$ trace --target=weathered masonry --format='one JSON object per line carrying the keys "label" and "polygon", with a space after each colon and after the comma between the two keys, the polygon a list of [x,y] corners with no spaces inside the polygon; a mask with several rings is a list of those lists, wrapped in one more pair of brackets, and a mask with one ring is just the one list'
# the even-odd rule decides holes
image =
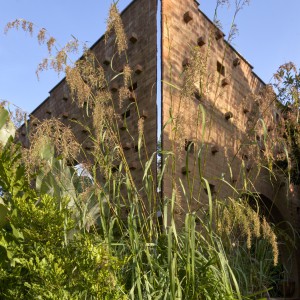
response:
{"label": "weathered masonry", "polygon": [[[128,40],[128,60],[134,72],[132,79],[132,84],[131,89],[133,96],[125,99],[121,109],[118,104],[114,106],[121,119],[119,127],[121,135],[122,144],[134,179],[137,185],[141,184],[143,170],[139,168],[138,159],[137,145],[133,143],[125,127],[128,127],[128,131],[133,134],[136,142],[138,134],[137,130],[138,116],[135,106],[133,102],[138,99],[140,115],[144,120],[144,127],[145,137],[149,153],[156,151],[157,131],[156,127],[157,121],[156,94],[156,78],[157,58],[156,21],[157,5],[156,1],[141,0],[133,1],[122,13],[122,18]],[[30,126],[36,126],[36,119],[41,120],[48,118],[56,117],[69,126],[71,126],[79,142],[83,145],[84,151],[88,153],[92,147],[88,131],[83,128],[77,123],[84,123],[92,126],[92,118],[86,114],[84,108],[79,108],[72,100],[68,90],[67,84],[65,78],[50,91],[49,97],[36,108],[31,114],[32,116]],[[113,68],[121,73],[125,61],[125,57],[116,55],[117,49],[113,36],[105,42],[104,35],[90,48],[95,54],[99,62],[101,62],[107,75],[108,81],[117,74],[111,70],[111,62],[113,58]],[[111,82],[109,87],[114,100],[118,103],[119,95],[119,89],[122,84],[122,76],[120,76]],[[21,139],[27,144],[26,132],[25,128],[21,128]],[[142,159],[146,161],[146,153],[142,152]],[[123,121],[125,116],[126,122]]]}
{"label": "weathered masonry", "polygon": [[[134,0],[122,13],[122,18],[128,38],[128,60],[134,72],[132,88],[144,121],[144,129],[148,153],[156,152],[158,144],[157,128],[163,128],[161,135],[161,143],[164,150],[177,151],[184,159],[176,161],[176,168],[168,170],[163,180],[162,197],[169,196],[175,184],[180,185],[179,179],[185,184],[187,175],[194,172],[193,157],[197,152],[189,154],[191,163],[187,170],[185,162],[186,150],[198,144],[203,145],[204,159],[202,169],[203,175],[208,181],[212,192],[216,191],[225,196],[232,194],[232,189],[215,178],[222,178],[238,189],[241,184],[244,170],[253,183],[253,190],[260,196],[262,203],[271,213],[273,222],[289,221],[299,233],[300,229],[300,194],[296,186],[291,189],[279,181],[271,184],[269,173],[261,171],[257,178],[255,158],[243,141],[247,141],[247,131],[249,124],[249,115],[256,104],[255,98],[248,95],[259,95],[266,84],[253,72],[252,67],[224,38],[224,34],[199,10],[199,3],[194,0]],[[87,132],[70,120],[78,120],[87,124],[91,124],[90,118],[72,102],[64,79],[50,91],[50,96],[32,112],[32,116],[40,120],[57,116],[64,122],[71,125],[78,139],[88,151],[90,146],[87,136]],[[195,58],[193,52],[194,47],[199,47],[198,65],[203,67],[202,73],[193,78],[193,93],[191,99],[185,99],[180,91],[173,87],[182,87],[184,83],[184,71]],[[141,184],[143,170],[139,167],[136,147],[120,124],[122,144],[137,184]],[[102,36],[91,48],[106,69],[110,78],[114,76],[109,66],[115,51],[114,39],[110,39],[106,45]],[[283,257],[286,252],[283,246],[281,259],[290,269],[296,284],[295,296],[300,298],[300,253],[298,249],[292,257]],[[126,124],[134,135],[138,135],[137,129],[138,117],[134,106],[128,106],[133,99],[128,98],[122,108],[117,108],[117,113],[126,118]],[[111,82],[110,88],[117,102],[121,78],[117,78]],[[180,128],[175,134],[170,119],[170,111],[180,121]],[[269,116],[270,125],[277,122],[278,114],[274,110]],[[114,68],[121,68],[124,62],[115,57]],[[20,130],[22,142],[27,143],[25,128]],[[194,193],[202,193],[200,186],[195,179]],[[157,13],[161,11],[161,27],[157,28]],[[184,202],[176,212],[180,220],[180,209],[186,209]],[[199,110],[199,102],[205,112],[205,119],[203,123],[203,112]],[[192,203],[191,208],[197,210],[198,203]],[[29,126],[35,126],[33,118]],[[161,73],[161,82],[156,76]],[[162,64],[158,66],[158,55]],[[174,182],[171,178],[177,178],[179,182]],[[144,152],[142,159],[147,159]]]}
{"label": "weathered masonry", "polygon": [[[199,2],[191,0],[162,0],[162,38],[161,42],[162,72],[162,117],[161,122],[162,126],[170,120],[170,110],[174,117],[179,117],[182,126],[175,135],[172,126],[166,126],[162,133],[162,148],[174,151],[191,146],[203,147],[202,161],[202,174],[208,181],[212,193],[230,196],[233,189],[220,181],[220,177],[238,189],[241,186],[244,174],[253,182],[253,189],[260,197],[262,207],[271,212],[273,222],[278,223],[289,220],[299,233],[300,225],[299,191],[296,186],[288,187],[283,181],[271,182],[268,172],[260,171],[258,176],[256,159],[247,143],[247,133],[252,112],[257,104],[255,95],[260,95],[266,86],[264,82],[252,71],[253,67],[229,44],[224,40],[224,35],[199,9]],[[198,151],[189,154],[189,163],[187,171],[185,152],[182,160],[177,160],[175,169],[169,171],[165,177],[162,194],[170,196],[175,184],[180,185],[179,180],[175,183],[170,178],[178,178],[185,184],[186,192],[189,188],[186,183],[187,175],[196,174],[197,164],[193,164]],[[185,101],[180,91],[172,87],[176,86],[183,87],[183,71],[195,59],[201,71],[197,78],[193,78],[195,85],[194,97]],[[297,284],[295,296],[300,297],[299,284],[300,280],[299,273],[300,269],[299,250],[290,258],[288,252],[282,245],[281,250],[283,263],[289,267]],[[268,130],[271,131],[276,124],[279,113],[273,110],[266,119],[269,123]],[[193,194],[203,193],[199,185],[197,179],[193,189]],[[199,108],[199,102],[203,105],[206,115],[204,124],[202,112]],[[189,204],[195,212],[199,203],[191,201]],[[198,56],[193,55],[194,46],[198,46]],[[182,203],[183,210],[187,210],[187,203]],[[261,135],[257,135],[257,140],[262,139]],[[177,216],[180,220],[180,208]],[[178,111],[182,112],[176,115]]]}

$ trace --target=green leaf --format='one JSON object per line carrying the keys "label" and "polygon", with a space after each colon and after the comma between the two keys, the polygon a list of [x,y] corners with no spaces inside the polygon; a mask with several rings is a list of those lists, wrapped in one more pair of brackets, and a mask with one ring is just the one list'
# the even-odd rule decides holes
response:
{"label": "green leaf", "polygon": [[5,204],[4,203],[1,197],[0,198],[0,228],[3,228],[7,222],[7,218],[6,217],[9,211]]}
{"label": "green leaf", "polygon": [[43,145],[42,146],[40,150],[40,155],[42,159],[49,160],[54,157],[54,147],[49,140],[48,142],[47,142]]}
{"label": "green leaf", "polygon": [[[14,137],[15,133],[15,127],[13,123],[9,120],[0,128],[0,144],[2,144],[2,146],[5,146],[8,140],[11,136]],[[0,119],[0,123],[4,122],[2,121],[4,120]]]}
{"label": "green leaf", "polygon": [[7,121],[9,116],[9,114],[7,110],[0,106],[0,130]]}
{"label": "green leaf", "polygon": [[24,237],[23,233],[16,228],[11,224],[9,225],[11,226],[13,235],[18,239],[19,239],[23,240],[24,238]]}

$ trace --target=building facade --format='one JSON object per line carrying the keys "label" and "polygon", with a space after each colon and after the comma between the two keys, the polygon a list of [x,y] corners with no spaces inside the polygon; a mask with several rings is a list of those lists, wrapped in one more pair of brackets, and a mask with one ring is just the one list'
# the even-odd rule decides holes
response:
{"label": "building facade", "polygon": [[[162,197],[170,197],[174,188],[183,185],[190,194],[191,202],[179,204],[175,212],[180,221],[182,211],[189,209],[197,211],[199,205],[206,205],[207,193],[197,170],[201,165],[201,175],[206,179],[212,194],[220,194],[224,197],[229,196],[242,187],[246,175],[253,184],[250,188],[252,192],[260,196],[261,205],[270,211],[274,222],[290,221],[298,232],[300,228],[300,202],[296,185],[292,189],[279,179],[272,181],[268,172],[258,166],[257,158],[264,150],[262,144],[259,152],[252,151],[250,146],[249,132],[254,132],[257,143],[262,142],[262,132],[251,127],[260,98],[264,96],[266,85],[254,72],[248,61],[227,42],[222,31],[215,26],[199,8],[199,2],[192,0],[134,0],[122,13],[122,19],[128,39],[127,57],[117,57],[114,37],[105,42],[105,38],[101,37],[91,48],[107,73],[110,88],[115,104],[119,101],[118,92],[122,84],[122,78],[114,75],[120,72],[127,59],[133,71],[132,81],[130,89],[134,96],[126,98],[122,106],[116,105],[116,113],[120,115],[120,131],[123,148],[137,186],[142,186],[143,169],[140,167],[136,141],[138,134],[137,130],[139,119],[143,119],[144,133],[147,150],[141,152],[141,158],[145,163],[156,150],[160,139],[163,150],[175,152],[177,157],[182,157],[168,166],[164,176],[161,193]],[[72,100],[65,79],[51,90],[48,98],[32,112],[30,126],[35,126],[35,118],[40,120],[55,117],[70,125],[79,141],[88,152],[91,147],[87,132],[76,121],[91,125],[91,119],[84,109],[78,107]],[[299,296],[300,264],[297,251],[290,257],[282,257],[283,262],[290,266],[297,287],[295,295]],[[274,108],[265,118],[270,135],[280,117]],[[27,131],[24,126],[20,131],[23,144],[28,146]],[[188,184],[188,174],[195,174],[192,186]],[[195,193],[204,201],[193,201]],[[203,161],[197,161],[200,148]],[[128,132],[132,133],[136,138],[132,139]]]}

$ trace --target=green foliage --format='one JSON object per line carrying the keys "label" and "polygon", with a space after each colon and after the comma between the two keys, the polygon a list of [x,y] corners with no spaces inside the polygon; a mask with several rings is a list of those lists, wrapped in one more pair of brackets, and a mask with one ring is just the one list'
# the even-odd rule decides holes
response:
{"label": "green foliage", "polygon": [[299,107],[300,101],[299,97],[300,87],[300,72],[292,62],[289,62],[279,67],[279,68],[274,76],[274,83],[273,85],[277,92],[278,103],[277,104],[282,113],[283,117],[281,126],[282,128],[282,135],[285,141],[286,147],[286,156],[284,160],[279,161],[280,166],[284,163],[284,170],[287,170],[288,176],[290,177],[290,181],[294,184],[300,184],[300,136],[299,113]]}
{"label": "green foliage", "polygon": [[[74,196],[71,192],[67,193],[62,192],[64,183],[71,185],[73,181],[68,168],[63,171],[62,162],[51,157],[55,166],[61,166],[62,175],[69,175],[64,182],[54,178],[55,172],[49,172],[53,175],[39,179],[43,188],[35,190],[31,188],[26,176],[20,146],[10,138],[0,153],[0,185],[2,189],[2,196],[0,206],[1,225],[0,230],[0,250],[1,254],[0,267],[0,291],[1,299],[123,299],[122,285],[119,283],[116,271],[122,266],[122,262],[110,254],[109,250],[101,238],[96,234],[86,234],[79,230],[74,215],[74,210],[70,209],[70,202]],[[52,191],[44,189],[51,186]],[[73,230],[73,235],[67,235]]]}
{"label": "green foliage", "polygon": [[8,111],[1,106],[0,107],[0,147],[5,145],[7,142],[10,136],[14,136],[15,132],[15,128],[11,120],[10,119]]}
{"label": "green foliage", "polygon": [[[276,296],[276,286],[281,278],[280,277],[280,273],[281,265],[274,266],[272,255],[272,248],[264,239],[257,239],[252,244],[251,249],[247,249],[246,243],[232,247],[230,255],[230,264],[234,270],[238,280],[241,289],[249,294],[263,295],[262,291],[269,290],[269,293]],[[247,265],[247,268],[243,267]]]}

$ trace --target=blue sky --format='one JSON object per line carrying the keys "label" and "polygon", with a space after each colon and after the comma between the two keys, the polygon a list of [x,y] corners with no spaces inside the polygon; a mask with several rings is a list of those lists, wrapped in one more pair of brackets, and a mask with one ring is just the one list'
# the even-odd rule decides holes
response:
{"label": "blue sky", "polygon": [[[5,99],[14,103],[30,113],[33,109],[48,96],[48,92],[60,79],[56,74],[50,71],[42,73],[39,82],[36,77],[35,71],[38,64],[47,54],[45,47],[38,46],[37,40],[22,32],[11,31],[5,36],[3,30],[7,22],[19,17],[32,21],[37,25],[46,28],[62,45],[70,40],[72,35],[91,46],[105,31],[105,21],[111,0],[88,0],[84,2],[76,0],[53,0],[49,1],[41,0],[1,0],[0,21],[0,99]],[[245,7],[238,16],[237,23],[239,30],[239,34],[233,42],[233,46],[254,66],[254,70],[265,82],[269,82],[273,74],[280,65],[288,61],[293,61],[300,67],[300,27],[298,23],[300,4],[300,0],[252,0],[249,6]],[[225,7],[220,12],[220,17],[224,27],[224,33],[226,33],[231,22],[233,10]],[[200,9],[212,19],[216,0],[200,0]],[[130,0],[119,0],[119,8],[122,9],[129,4]]]}

